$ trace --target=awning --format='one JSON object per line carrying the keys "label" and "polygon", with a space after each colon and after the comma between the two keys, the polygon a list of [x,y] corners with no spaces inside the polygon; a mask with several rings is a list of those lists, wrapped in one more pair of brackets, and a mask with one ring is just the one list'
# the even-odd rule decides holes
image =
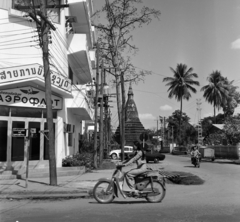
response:
{"label": "awning", "polygon": [[70,110],[73,115],[77,117],[80,121],[83,120],[93,120],[94,114],[93,110],[87,110],[86,108],[82,107],[77,108],[73,107],[67,109]]}

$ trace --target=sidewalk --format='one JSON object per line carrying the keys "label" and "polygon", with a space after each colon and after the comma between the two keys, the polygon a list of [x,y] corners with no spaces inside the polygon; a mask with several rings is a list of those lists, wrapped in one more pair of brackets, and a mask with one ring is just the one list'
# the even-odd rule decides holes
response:
{"label": "sidewalk", "polygon": [[[50,186],[49,178],[29,178],[27,184],[26,188],[26,179],[0,180],[0,199],[45,199],[68,198],[91,198],[91,192],[94,186],[100,178],[111,178],[114,169],[100,169],[96,170],[93,170],[80,175],[68,176],[62,176],[57,178],[58,186]],[[131,168],[131,166],[124,169],[127,170]]]}
{"label": "sidewalk", "polygon": [[26,186],[26,181],[22,179],[8,180],[0,180],[0,199],[38,199],[61,198],[86,198],[90,197],[89,192],[94,186],[99,178],[105,177],[110,178],[113,170],[93,170],[95,171],[85,173],[81,175],[60,177],[57,178],[58,182],[58,186],[49,186],[49,178],[28,178],[27,189]]}

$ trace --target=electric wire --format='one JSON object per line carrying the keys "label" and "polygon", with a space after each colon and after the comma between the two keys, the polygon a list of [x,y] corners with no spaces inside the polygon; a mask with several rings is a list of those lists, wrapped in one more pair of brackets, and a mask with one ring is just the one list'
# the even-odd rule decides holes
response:
{"label": "electric wire", "polygon": [[1,38],[13,37],[19,35],[31,34],[29,33],[38,32],[36,31],[32,31],[30,32],[26,32],[14,34],[8,35],[0,35],[0,39]]}
{"label": "electric wire", "polygon": [[[25,39],[23,40],[34,38],[34,36],[30,37],[22,38],[18,39],[10,40],[2,42],[0,42],[0,47],[1,45],[2,44],[9,42],[12,42],[22,40]],[[21,43],[21,42],[20,41],[20,43]],[[12,43],[12,44],[13,44],[14,43]]]}
{"label": "electric wire", "polygon": [[0,34],[3,33],[16,32],[21,31],[30,30],[32,30],[28,28],[26,29],[22,29],[16,30],[12,30],[0,32]]}
{"label": "electric wire", "polygon": [[18,47],[12,47],[1,49],[0,50],[13,49],[20,48],[31,47],[40,46],[37,44],[35,45],[22,46]]}

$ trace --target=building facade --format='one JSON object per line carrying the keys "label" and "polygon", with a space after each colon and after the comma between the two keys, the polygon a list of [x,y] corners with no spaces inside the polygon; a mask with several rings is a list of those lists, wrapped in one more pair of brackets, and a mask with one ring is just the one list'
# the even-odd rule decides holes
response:
{"label": "building facade", "polygon": [[[46,133],[47,125],[46,112],[45,89],[41,43],[39,40],[40,31],[35,21],[29,17],[29,12],[36,12],[41,1],[37,0],[32,1],[28,0],[0,0],[0,7],[0,118],[0,164],[1,168],[11,168],[18,167],[25,164],[26,156],[26,137],[28,137],[30,132],[33,132],[33,136],[30,141],[29,148],[29,162],[37,168],[47,166],[49,157],[46,142],[48,138]],[[95,34],[90,19],[93,12],[91,0],[48,0],[47,14],[48,18],[56,29],[49,32],[49,55],[52,91],[52,98],[53,118],[55,130],[55,148],[57,167],[61,167],[63,158],[79,151],[79,141],[85,131],[85,121],[93,121],[94,113],[92,99],[87,96],[87,84],[92,81],[93,71],[95,64],[95,54],[93,50],[93,46],[95,42]]]}

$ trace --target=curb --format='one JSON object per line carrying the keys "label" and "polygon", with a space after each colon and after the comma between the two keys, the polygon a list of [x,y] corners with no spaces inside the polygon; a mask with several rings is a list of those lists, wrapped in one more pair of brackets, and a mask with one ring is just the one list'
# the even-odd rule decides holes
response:
{"label": "curb", "polygon": [[17,200],[23,200],[27,199],[34,200],[40,200],[53,199],[51,200],[58,199],[90,199],[94,197],[88,192],[88,191],[77,194],[35,194],[21,195],[13,194],[8,195],[8,194],[4,196],[3,194],[0,198],[0,199]]}

